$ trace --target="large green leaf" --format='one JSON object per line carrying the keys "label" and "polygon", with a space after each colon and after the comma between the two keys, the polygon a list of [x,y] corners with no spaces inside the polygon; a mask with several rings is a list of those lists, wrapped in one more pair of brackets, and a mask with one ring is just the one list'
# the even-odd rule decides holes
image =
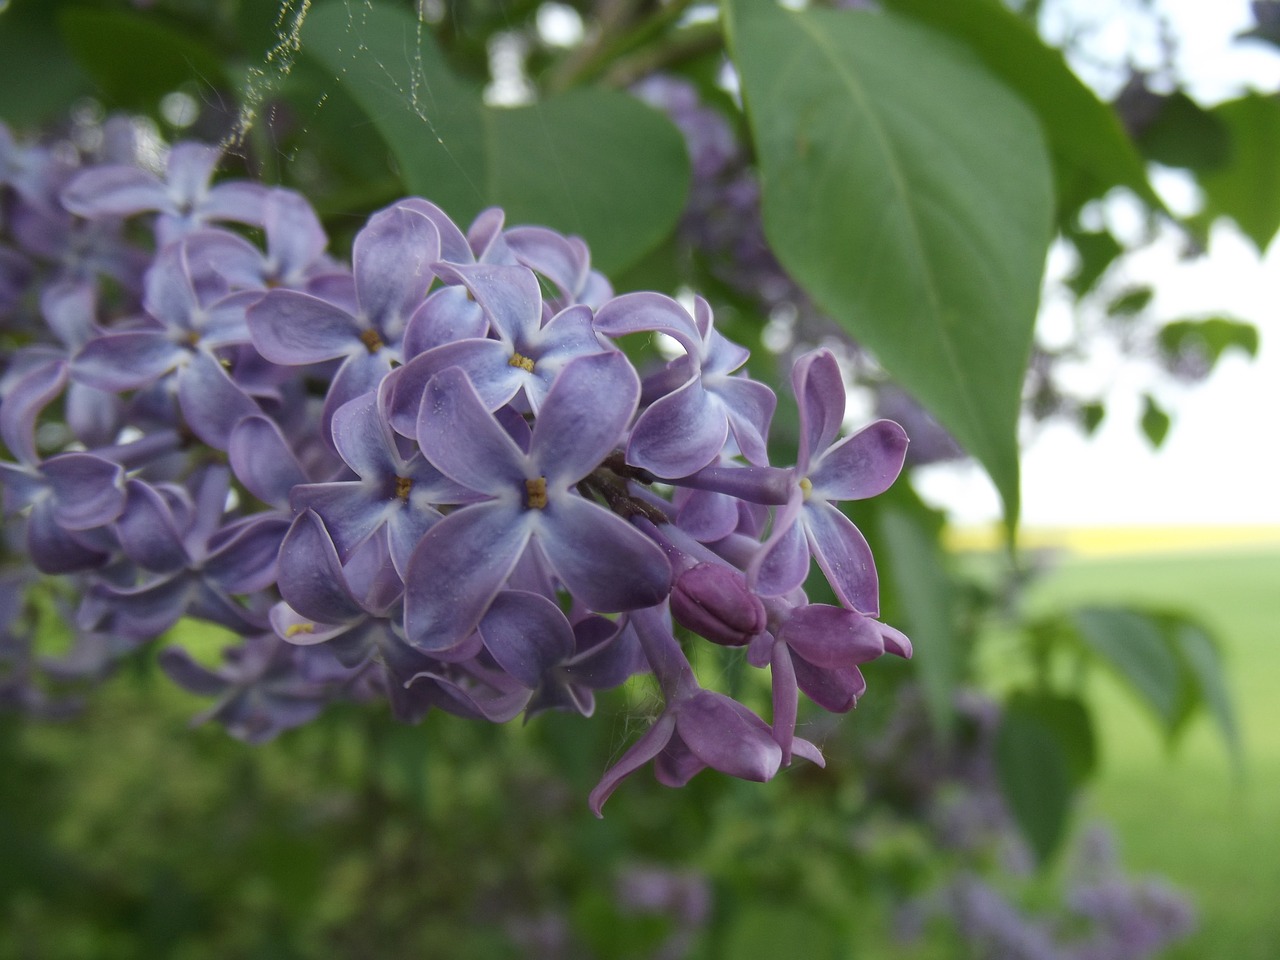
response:
{"label": "large green leaf", "polygon": [[154,112],[161,97],[188,82],[224,88],[228,86],[220,57],[199,39],[158,21],[155,16],[124,10],[97,10],[72,8],[63,11],[59,22],[68,46],[98,84],[100,93],[111,106]]}
{"label": "large green leaf", "polygon": [[1069,67],[1061,52],[1046,45],[1029,22],[997,0],[886,0],[886,7],[901,12],[963,41],[977,53],[992,72],[1014,89],[1036,112],[1048,139],[1058,175],[1060,205],[1069,212],[1114,186],[1127,186],[1155,208],[1163,206],[1148,181],[1142,159],[1115,114]]}
{"label": "large green leaf", "polygon": [[896,591],[902,627],[913,641],[913,664],[918,671],[931,721],[945,735],[950,733],[954,722],[954,692],[962,671],[962,655],[954,625],[954,600],[952,583],[944,566],[938,541],[927,528],[920,515],[901,503],[885,502],[876,513],[879,522],[876,549]]}
{"label": "large green leaf", "polygon": [[1015,821],[1041,864],[1047,863],[1065,836],[1078,774],[1076,767],[1082,752],[1080,729],[1062,727],[1062,720],[1073,719],[1078,722],[1083,713],[1069,715],[1058,709],[1044,709],[1032,698],[1016,697],[1006,703],[997,736],[995,753],[998,779],[1004,796]]}
{"label": "large green leaf", "polygon": [[1035,115],[962,45],[899,16],[864,11],[782,10],[771,0],[724,0],[728,29],[761,169],[766,233],[778,258],[813,298],[873,352],[893,376],[922,401],[985,466],[1003,496],[1007,523],[1016,523],[1019,499],[1016,424],[1043,268],[1052,226],[1053,196],[1049,158]]}
{"label": "large green leaf", "polygon": [[54,118],[65,121],[69,104],[77,97],[93,89],[89,80],[66,48],[58,28],[58,5],[45,0],[11,0],[0,4],[0,119],[9,124],[32,125]]}
{"label": "large green leaf", "polygon": [[1073,619],[1079,635],[1085,646],[1115,670],[1119,677],[1152,708],[1167,732],[1171,733],[1177,725],[1185,708],[1179,662],[1159,624],[1150,617],[1138,611],[1120,608],[1083,608],[1074,614]]}
{"label": "large green leaf", "polygon": [[1217,724],[1234,762],[1239,766],[1242,761],[1243,750],[1240,732],[1217,647],[1208,633],[1199,625],[1187,620],[1175,620],[1167,627],[1172,631],[1174,643],[1198,696]]}
{"label": "large green leaf", "polygon": [[1222,215],[1231,217],[1260,250],[1265,250],[1280,227],[1280,144],[1280,97],[1251,94],[1240,99],[1219,104],[1210,113],[1228,128],[1230,139],[1230,160],[1226,164],[1202,173],[1199,180],[1206,197],[1205,220]]}
{"label": "large green leaf", "polygon": [[493,204],[505,208],[509,223],[539,223],[586,238],[601,269],[617,270],[639,259],[670,233],[684,206],[689,164],[678,130],[659,113],[626,94],[603,90],[580,90],[514,110],[484,106],[479,90],[451,73],[429,31],[399,8],[330,2],[312,9],[302,32],[303,50],[328,68],[361,106],[397,160],[406,188],[439,204],[464,226],[478,211]]}

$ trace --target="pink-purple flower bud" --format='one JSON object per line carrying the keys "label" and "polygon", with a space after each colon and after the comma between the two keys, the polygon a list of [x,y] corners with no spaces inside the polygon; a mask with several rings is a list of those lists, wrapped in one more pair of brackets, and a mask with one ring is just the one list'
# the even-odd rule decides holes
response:
{"label": "pink-purple flower bud", "polygon": [[679,575],[670,597],[671,611],[677,622],[713,642],[729,646],[742,646],[765,629],[766,615],[762,602],[747,586],[742,573],[728,566],[704,562],[694,565]]}

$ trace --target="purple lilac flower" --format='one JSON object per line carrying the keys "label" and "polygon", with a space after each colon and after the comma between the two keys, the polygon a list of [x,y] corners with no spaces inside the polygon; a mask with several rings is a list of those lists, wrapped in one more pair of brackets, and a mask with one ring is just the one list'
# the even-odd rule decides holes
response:
{"label": "purple lilac flower", "polygon": [[211,186],[212,176],[222,154],[218,148],[185,141],[173,146],[169,153],[164,180],[145,170],[131,165],[109,165],[91,168],[76,176],[62,192],[62,203],[68,211],[86,218],[127,217],[146,212],[158,212],[156,230],[160,243],[165,244],[211,222],[230,222],[261,226],[265,187],[248,181],[227,181]]}
{"label": "purple lilac flower", "polygon": [[488,499],[459,509],[429,530],[412,556],[406,579],[406,631],[411,642],[425,650],[445,650],[464,640],[477,625],[528,546],[536,549],[569,592],[593,611],[612,612],[650,605],[669,592],[670,570],[660,549],[614,513],[582,497],[574,488],[617,447],[638,400],[639,382],[625,357],[616,352],[578,358],[567,365],[549,392],[534,427],[527,452],[520,449],[489,411],[460,368],[451,368],[433,378],[422,400],[417,436],[424,455],[441,473]]}
{"label": "purple lilac flower", "polygon": [[[845,710],[864,689],[858,665],[886,652],[909,653],[906,638],[873,620],[874,579],[845,570],[848,555],[869,565],[864,541],[822,526],[834,500],[879,492],[901,468],[900,429],[881,424],[837,443],[844,389],[829,355],[803,359],[796,381],[806,439],[796,468],[768,467],[767,437],[776,397],[744,372],[747,353],[715,329],[708,303],[696,299],[693,315],[657,293],[614,297],[582,241],[538,226],[506,227],[501,210],[485,210],[465,233],[429,200],[408,197],[373,215],[357,237],[350,272],[326,255],[324,230],[304,197],[252,183],[211,183],[219,152],[190,143],[173,148],[165,180],[129,164],[73,166],[8,142],[4,191],[15,216],[0,298],[13,305],[34,287],[42,309],[21,314],[22,343],[0,376],[0,436],[14,461],[0,464],[16,553],[45,571],[66,573],[76,605],[72,654],[45,671],[68,680],[92,678],[188,617],[216,622],[242,637],[216,671],[197,665],[178,648],[161,655],[175,681],[214,699],[204,716],[255,742],[309,719],[335,699],[385,698],[398,720],[417,723],[434,708],[490,723],[557,709],[591,716],[596,692],[652,671],[666,703],[656,723],[603,778],[590,799],[596,813],[621,780],[651,760],[660,782],[678,786],[708,766],[744,779],[767,780],[795,753],[821,764],[818,749],[795,735],[798,690],[832,710]],[[750,665],[772,668],[773,722],[701,683],[672,632],[672,620],[712,645],[746,647]],[[667,332],[684,346],[684,355],[642,379],[613,338]],[[821,608],[779,582],[807,571],[808,552],[787,550],[794,538],[813,547],[847,607]],[[123,218],[155,212],[158,242],[136,292],[124,266],[136,252],[119,241]],[[11,643],[22,690],[36,690],[29,644]]]}

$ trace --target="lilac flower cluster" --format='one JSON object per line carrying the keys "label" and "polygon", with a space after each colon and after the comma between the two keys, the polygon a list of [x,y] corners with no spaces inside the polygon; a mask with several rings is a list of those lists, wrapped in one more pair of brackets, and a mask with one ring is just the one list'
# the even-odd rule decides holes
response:
{"label": "lilac flower cluster", "polygon": [[[858,666],[887,652],[909,657],[908,639],[878,620],[878,583],[869,545],[837,504],[881,494],[901,471],[908,439],[898,424],[883,419],[840,439],[846,391],[835,356],[821,349],[801,357],[791,376],[802,432],[795,466],[769,465],[767,441],[776,395],[742,371],[748,352],[721,336],[705,300],[687,308],[660,293],[614,294],[581,241],[540,227],[506,227],[500,210],[485,210],[465,233],[428,200],[406,198],[372,215],[354,239],[350,270],[329,255],[321,222],[303,196],[249,181],[213,181],[219,150],[190,142],[171,147],[163,171],[128,163],[74,164],[0,134],[6,352],[0,399],[4,504],[30,565],[65,582],[74,598],[75,663],[90,675],[190,618],[218,624],[243,638],[217,670],[199,664],[179,645],[161,651],[161,665],[178,684],[215,700],[208,713],[241,738],[259,741],[313,717],[332,699],[385,696],[398,719],[417,722],[432,708],[496,723],[554,708],[591,715],[595,692],[652,671],[666,703],[653,725],[604,776],[589,800],[596,814],[621,779],[652,761],[659,781],[677,787],[706,766],[749,780],[768,780],[796,754],[821,763],[817,748],[795,735],[799,691],[830,711],[849,710],[866,688]],[[751,665],[771,668],[773,722],[698,682],[675,626],[719,646],[743,647]],[[641,375],[618,340],[671,336],[684,354]],[[809,604],[803,588],[814,559],[841,605]]]}

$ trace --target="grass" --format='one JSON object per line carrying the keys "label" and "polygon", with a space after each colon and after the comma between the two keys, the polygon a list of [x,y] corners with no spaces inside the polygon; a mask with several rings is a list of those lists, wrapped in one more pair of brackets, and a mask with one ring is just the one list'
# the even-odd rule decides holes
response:
{"label": "grass", "polygon": [[1280,950],[1280,774],[1280,700],[1274,691],[1280,680],[1280,552],[1272,548],[1228,551],[1069,560],[1037,584],[1027,598],[1030,613],[1066,609],[1078,604],[1127,603],[1184,611],[1201,620],[1221,642],[1244,743],[1244,773],[1234,772],[1221,737],[1202,714],[1171,753],[1143,709],[1108,676],[1091,681],[1090,696],[1100,730],[1102,769],[1084,811],[1100,814],[1116,826],[1126,864],[1132,871],[1159,873],[1195,895],[1202,915],[1199,934],[1167,954],[1173,958],[1231,958],[1235,960],[1274,960]]}

